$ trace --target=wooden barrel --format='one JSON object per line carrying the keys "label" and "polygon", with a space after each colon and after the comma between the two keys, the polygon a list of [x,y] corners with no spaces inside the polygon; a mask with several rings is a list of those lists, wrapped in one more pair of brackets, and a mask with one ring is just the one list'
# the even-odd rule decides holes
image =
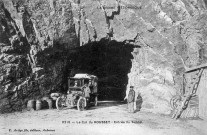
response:
{"label": "wooden barrel", "polygon": [[44,105],[45,101],[44,103],[45,100],[47,104],[46,107],[48,107],[50,109],[54,108],[52,107],[53,103],[51,99],[48,97],[44,97],[42,98],[43,104],[44,108],[45,107],[45,103]]}
{"label": "wooden barrel", "polygon": [[49,97],[44,96],[46,97],[44,97],[40,100],[45,101],[49,99]]}
{"label": "wooden barrel", "polygon": [[52,100],[48,98],[47,100],[46,98],[46,100],[48,104],[49,109],[52,109]]}
{"label": "wooden barrel", "polygon": [[35,109],[35,100],[29,100],[27,103],[27,109],[28,111],[32,109]]}
{"label": "wooden barrel", "polygon": [[36,100],[36,110],[40,110],[42,105],[41,100]]}

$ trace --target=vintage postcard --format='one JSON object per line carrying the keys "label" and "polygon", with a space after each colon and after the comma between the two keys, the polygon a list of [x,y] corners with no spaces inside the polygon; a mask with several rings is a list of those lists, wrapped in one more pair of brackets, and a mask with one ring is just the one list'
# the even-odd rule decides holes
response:
{"label": "vintage postcard", "polygon": [[207,0],[0,0],[0,135],[207,135],[207,26]]}

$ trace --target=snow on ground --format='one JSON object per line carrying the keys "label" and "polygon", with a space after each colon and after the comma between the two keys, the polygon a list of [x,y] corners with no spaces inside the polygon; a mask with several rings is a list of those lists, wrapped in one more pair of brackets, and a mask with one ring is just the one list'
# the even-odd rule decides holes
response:
{"label": "snow on ground", "polygon": [[0,116],[0,135],[207,135],[207,122],[199,119],[195,120],[174,120],[167,116],[149,113],[148,113],[143,110],[139,112],[133,113],[128,113],[126,104],[118,102],[109,102],[100,102],[98,107],[92,107],[87,110],[80,112],[75,108],[70,109],[58,110],[55,109],[49,110],[33,111],[19,112],[8,114],[4,114]]}

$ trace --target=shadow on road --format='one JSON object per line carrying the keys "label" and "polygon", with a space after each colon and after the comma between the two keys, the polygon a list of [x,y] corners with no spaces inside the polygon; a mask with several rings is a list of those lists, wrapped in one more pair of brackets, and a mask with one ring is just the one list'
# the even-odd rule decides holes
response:
{"label": "shadow on road", "polygon": [[[126,102],[124,101],[98,101],[98,105],[96,106],[93,105],[93,103],[90,104],[88,108],[87,107],[85,111],[90,110],[96,110],[97,109],[110,107],[122,105],[126,104]],[[70,107],[72,108],[66,107],[65,106],[62,110],[74,109],[77,110],[77,106],[73,107]],[[55,105],[53,108],[56,109]],[[46,110],[45,108],[44,110]]]}
{"label": "shadow on road", "polygon": [[98,104],[98,106],[91,106],[86,110],[92,110],[101,108],[105,108],[115,106],[117,106],[122,105],[127,103],[123,101],[99,101]]}

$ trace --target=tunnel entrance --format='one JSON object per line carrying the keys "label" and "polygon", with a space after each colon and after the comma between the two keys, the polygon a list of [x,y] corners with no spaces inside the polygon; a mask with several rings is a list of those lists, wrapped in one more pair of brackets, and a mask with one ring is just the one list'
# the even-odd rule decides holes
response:
{"label": "tunnel entrance", "polygon": [[78,51],[70,57],[70,76],[74,76],[77,73],[86,73],[96,75],[99,79],[98,84],[98,88],[99,100],[123,100],[125,96],[126,87],[128,82],[128,77],[127,75],[130,71],[132,65],[131,64],[131,59],[133,59],[133,55],[132,57],[131,53],[133,51],[134,45],[130,44],[126,44],[125,42],[110,41],[106,39],[103,39],[98,42],[92,42],[78,48]]}

